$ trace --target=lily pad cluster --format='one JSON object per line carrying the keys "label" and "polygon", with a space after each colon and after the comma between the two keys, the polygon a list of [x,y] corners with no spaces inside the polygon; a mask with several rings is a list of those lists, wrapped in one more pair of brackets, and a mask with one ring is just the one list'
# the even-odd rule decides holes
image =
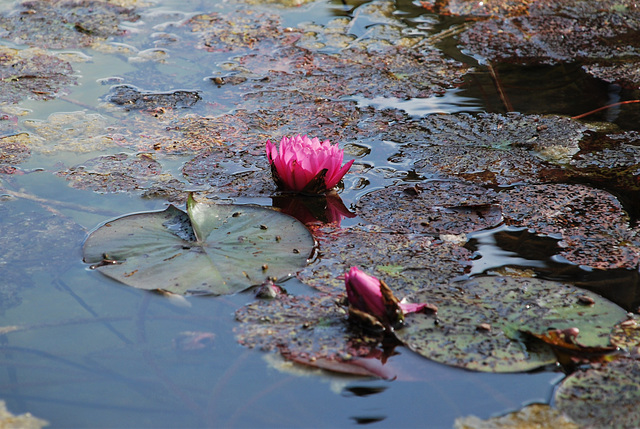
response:
{"label": "lily pad cluster", "polygon": [[640,44],[638,36],[640,29],[640,10],[636,2],[630,0],[593,2],[582,0],[566,2],[557,2],[538,0],[519,2],[519,7],[514,7],[513,2],[499,0],[479,3],[471,7],[472,2],[457,1],[449,2],[450,13],[488,17],[475,23],[459,36],[461,43],[472,52],[493,62],[512,62],[528,64],[552,64],[579,61],[584,62],[586,71],[607,81],[637,89],[640,85],[637,71],[640,60]]}

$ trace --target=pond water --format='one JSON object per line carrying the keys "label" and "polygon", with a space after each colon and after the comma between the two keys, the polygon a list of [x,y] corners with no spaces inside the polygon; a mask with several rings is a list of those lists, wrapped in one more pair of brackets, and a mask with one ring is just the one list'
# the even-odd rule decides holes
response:
{"label": "pond water", "polygon": [[[205,51],[198,36],[180,28],[189,18],[204,13],[228,13],[248,7],[243,3],[161,1],[139,6],[140,20],[119,23],[128,32],[107,39],[112,50],[95,47],[52,49],[70,59],[78,85],[68,87],[68,94],[48,100],[24,99],[7,111],[16,115],[15,128],[2,134],[40,133],[43,140],[19,166],[20,173],[0,175],[0,240],[5,255],[0,259],[2,310],[0,314],[0,396],[13,414],[30,413],[49,422],[51,428],[94,427],[347,427],[366,424],[372,427],[452,427],[456,418],[473,415],[483,419],[513,411],[531,403],[548,403],[563,373],[554,369],[521,374],[490,374],[467,371],[435,363],[399,346],[388,364],[398,376],[392,380],[351,377],[298,367],[284,362],[276,354],[242,347],[234,336],[235,310],[256,299],[251,291],[230,296],[175,299],[122,285],[91,270],[82,260],[82,244],[87,233],[105,221],[129,213],[162,209],[175,200],[165,194],[143,195],[144,186],[139,184],[116,193],[81,181],[74,188],[61,172],[104,155],[145,152],[154,139],[169,133],[165,125],[146,127],[151,118],[104,102],[112,84],[130,84],[145,91],[196,90],[202,99],[191,108],[175,109],[177,117],[188,115],[213,117],[249,107],[269,110],[274,99],[245,98],[248,86],[214,85],[211,78],[235,76],[251,59],[238,60],[235,48]],[[353,102],[361,109],[395,109],[413,120],[439,113],[506,112],[505,98],[516,113],[576,115],[638,95],[592,77],[575,64],[527,67],[508,65],[495,67],[502,96],[486,66],[457,46],[456,39],[448,36],[435,45],[447,57],[477,68],[436,96],[346,95],[340,100]],[[594,284],[595,290],[607,276],[568,264],[554,256],[555,240],[504,225],[471,234],[467,247],[478,255],[466,275],[489,273],[505,265],[535,269],[546,278]],[[351,209],[362,195],[401,180],[416,180],[407,167],[411,160],[393,161],[399,141],[352,138],[348,156],[357,156],[354,174],[346,175],[340,197]],[[282,28],[304,25],[330,26],[339,16],[351,19],[350,34],[362,38],[376,26],[376,18],[361,11],[369,2],[319,0],[298,6],[252,5],[251,9],[280,16]],[[464,23],[461,18],[430,14],[416,2],[398,0],[390,17],[405,26],[404,34],[431,35]],[[591,119],[615,124],[623,130],[640,130],[640,116],[623,106],[596,113]],[[180,170],[195,154],[195,149],[157,154],[163,172],[186,184]],[[77,139],[37,128],[60,113],[83,112],[79,120],[62,126],[70,134],[78,130]],[[271,206],[269,195],[226,195],[225,200]],[[312,294],[312,289],[294,279],[285,284],[290,294]],[[635,291],[637,270],[618,270],[619,278]],[[108,145],[89,146],[85,140],[106,134],[112,137]],[[134,125],[140,127],[124,137],[130,144],[118,144],[114,134],[123,134]],[[516,242],[538,247],[539,252],[523,254]],[[15,40],[3,39],[0,44],[10,48],[26,49]],[[342,220],[344,229],[364,222],[360,217]],[[638,218],[637,204],[624,205],[633,220]],[[620,199],[632,201],[638,195],[615,190]],[[15,3],[2,0],[2,11],[18,7]],[[625,295],[612,300],[636,302]],[[103,131],[90,131],[93,122]],[[290,69],[284,61],[276,67]]]}

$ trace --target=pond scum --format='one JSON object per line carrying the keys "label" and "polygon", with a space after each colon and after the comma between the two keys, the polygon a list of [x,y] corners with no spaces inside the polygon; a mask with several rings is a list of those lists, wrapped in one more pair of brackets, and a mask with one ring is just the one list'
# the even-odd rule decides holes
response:
{"label": "pond scum", "polygon": [[[307,369],[399,381],[410,369],[392,365],[399,350],[412,351],[433,361],[479,372],[527,372],[534,369],[564,374],[548,404],[534,404],[486,421],[473,417],[456,419],[456,427],[510,427],[537,424],[550,427],[639,427],[638,310],[640,151],[640,7],[633,1],[546,0],[508,1],[429,0],[410,2],[241,1],[185,6],[171,2],[30,0],[0,6],[0,310],[5,373],[0,380],[0,398],[57,426],[88,425],[81,416],[65,421],[46,404],[41,415],[20,390],[31,383],[47,385],[49,378],[24,378],[12,356],[35,346],[28,337],[43,327],[97,323],[119,342],[106,354],[143,344],[139,366],[154,368],[170,403],[178,398],[200,426],[213,426],[213,400],[187,394],[188,390],[161,371],[144,324],[155,317],[149,291],[134,310],[132,333],[123,334],[113,308],[100,313],[101,296],[88,303],[77,293],[83,281],[116,289],[115,283],[83,270],[91,265],[124,284],[162,292],[165,301],[201,308],[226,305],[229,341],[276,354]],[[192,210],[231,211],[222,229],[243,243],[246,237],[230,203],[264,205],[299,219],[294,226],[281,226],[284,218],[252,224],[254,236],[284,245],[299,239],[294,266],[270,277],[278,258],[243,271],[245,258],[234,255],[232,289],[221,291],[188,268],[193,261],[182,250],[207,248],[197,229],[212,226],[207,217],[194,221]],[[335,191],[321,197],[293,196],[277,190],[264,144],[300,134],[337,143],[352,166]],[[348,321],[343,274],[356,265],[386,283],[398,298],[437,305],[437,312],[411,314],[392,332],[379,332]],[[70,321],[61,303],[38,315],[21,312],[43,284],[54,286],[95,319]],[[184,317],[198,329],[177,332],[172,343],[177,351],[211,350],[223,335],[200,323],[195,309]],[[154,248],[132,255],[125,238],[108,233],[135,218],[123,234],[149,227],[176,252],[171,258]],[[78,363],[52,351],[34,353],[64,361],[76,370],[90,367],[92,380],[118,372],[90,366],[101,347],[89,339]],[[124,243],[120,259],[94,248],[86,233],[99,224],[92,237]],[[280,422],[272,415],[238,424],[235,413],[224,424],[277,426]],[[243,294],[208,299],[189,295],[234,293],[260,284],[258,296]],[[503,256],[492,262],[481,244],[489,235]],[[2,423],[24,418],[34,427],[43,427],[44,420],[8,414]],[[128,305],[108,294],[103,299],[117,310]],[[406,107],[408,100],[424,107],[419,116]],[[385,424],[384,417],[374,416],[355,421]],[[91,425],[120,425],[123,421],[104,419]],[[119,204],[141,213],[125,218]],[[84,242],[86,267],[77,264]],[[208,284],[205,291],[191,287],[190,281]],[[286,420],[289,426],[305,426],[307,422]],[[448,96],[460,103],[446,109]],[[482,263],[489,267],[480,273],[472,269]],[[164,287],[167,277],[180,287]],[[291,239],[289,227],[301,233]]]}

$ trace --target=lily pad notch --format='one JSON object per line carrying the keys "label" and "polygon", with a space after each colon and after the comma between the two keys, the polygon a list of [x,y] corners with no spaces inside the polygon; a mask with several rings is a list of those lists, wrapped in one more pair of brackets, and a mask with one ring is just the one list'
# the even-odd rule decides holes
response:
{"label": "lily pad notch", "polygon": [[268,208],[253,205],[213,204],[199,202],[189,195],[186,213],[172,205],[162,211],[137,213],[121,217],[101,225],[88,236],[83,246],[83,260],[101,273],[124,284],[145,290],[161,290],[177,294],[205,294],[222,295],[235,293],[270,280],[282,280],[305,267],[315,248],[315,241],[309,230],[301,222],[290,216]]}

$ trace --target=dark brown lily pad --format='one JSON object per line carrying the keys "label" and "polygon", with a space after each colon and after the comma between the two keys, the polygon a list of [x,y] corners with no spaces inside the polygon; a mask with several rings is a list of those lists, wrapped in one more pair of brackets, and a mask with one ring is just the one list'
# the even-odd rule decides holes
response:
{"label": "dark brown lily pad", "polygon": [[[640,83],[636,78],[638,65],[640,61],[640,9],[633,0],[617,1],[610,0],[595,3],[588,1],[555,2],[546,0],[539,0],[531,3],[526,14],[500,19],[490,19],[478,22],[461,35],[461,41],[471,52],[493,61],[513,62],[532,64],[552,64],[563,62],[584,61],[588,64],[594,63],[599,65],[585,68],[597,77],[599,72],[604,71],[604,76],[610,79],[614,76],[616,82],[637,88]],[[610,72],[610,67],[617,67],[615,75]]]}
{"label": "dark brown lily pad", "polygon": [[560,239],[561,255],[572,263],[600,269],[623,268],[636,268],[640,259],[640,249],[635,242],[629,223],[629,219],[618,200],[612,194],[584,185],[551,184],[521,186],[500,194],[505,224],[527,227],[530,231]]}
{"label": "dark brown lily pad", "polygon": [[[580,330],[579,341],[586,346],[605,347],[609,345],[609,334],[616,323],[627,316],[625,310],[597,295],[569,285],[537,279],[502,277],[482,277],[464,282],[445,285],[432,285],[406,298],[411,302],[428,302],[438,307],[437,314],[415,313],[405,315],[405,327],[396,330],[397,338],[414,351],[430,359],[446,364],[479,371],[494,372],[526,371],[553,363],[556,359],[544,343],[529,340],[522,332],[545,333],[549,330],[575,328]],[[585,305],[582,300],[583,295],[593,299],[594,305]]]}
{"label": "dark brown lily pad", "polygon": [[315,228],[315,236],[319,243],[319,258],[297,274],[300,280],[324,292],[339,293],[345,290],[343,275],[353,266],[357,266],[387,283],[399,299],[405,295],[434,283],[441,283],[458,276],[465,274],[472,256],[471,252],[454,242],[438,240],[429,237],[406,234],[399,234],[369,230],[361,231],[343,230],[330,227]]}
{"label": "dark brown lily pad", "polygon": [[494,191],[477,185],[456,182],[434,181],[416,184],[412,186],[406,184],[387,188],[367,194],[361,198],[357,205],[358,212],[361,217],[376,224],[401,233],[454,234],[468,233],[498,225],[502,219],[501,208],[496,204],[498,197]]}
{"label": "dark brown lily pad", "polygon": [[404,145],[398,159],[416,160],[414,165],[417,173],[424,175],[455,177],[482,184],[505,185],[523,182],[534,182],[546,181],[561,173],[556,165],[568,162],[573,154],[579,151],[578,143],[586,127],[578,122],[565,118],[533,115],[509,114],[483,114],[476,115],[464,114],[428,116],[419,123],[426,132],[417,142]]}
{"label": "dark brown lily pad", "polygon": [[165,180],[169,180],[171,176],[163,175],[161,166],[150,154],[140,154],[132,156],[123,153],[119,154],[103,156],[89,160],[81,165],[56,173],[60,176],[66,177],[74,188],[83,189],[88,189],[98,192],[127,192],[144,189],[154,182]]}
{"label": "dark brown lily pad", "polygon": [[354,375],[376,376],[390,378],[378,365],[366,365],[363,360],[377,361],[386,354],[379,346],[383,337],[364,333],[349,323],[346,316],[346,309],[338,304],[339,296],[322,294],[314,296],[290,296],[282,295],[272,300],[261,300],[245,306],[236,311],[236,320],[241,324],[233,329],[240,344],[265,351],[279,351],[285,358],[302,364]]}
{"label": "dark brown lily pad", "polygon": [[634,428],[640,426],[640,413],[637,406],[640,396],[640,361],[635,359],[619,359],[612,362],[581,371],[576,372],[564,380],[556,391],[554,397],[554,401],[557,408],[577,423],[585,427]]}
{"label": "dark brown lily pad", "polygon": [[40,100],[52,99],[66,91],[66,87],[76,83],[76,79],[73,75],[73,69],[69,63],[38,49],[17,50],[0,46],[0,102],[9,103],[16,103],[23,99],[28,98]]}
{"label": "dark brown lily pad", "polygon": [[126,110],[152,110],[160,108],[186,108],[191,107],[197,103],[201,98],[196,91],[179,90],[167,92],[152,92],[144,91],[129,85],[119,85],[111,88],[110,94],[106,96],[107,101],[122,107]]}
{"label": "dark brown lily pad", "polygon": [[21,2],[18,9],[0,16],[0,28],[6,33],[2,36],[17,43],[52,49],[61,49],[89,47],[96,41],[105,39],[110,36],[120,35],[125,32],[118,27],[121,21],[136,21],[140,17],[130,9],[124,8],[105,1],[89,0],[68,1],[64,0],[30,0]]}

